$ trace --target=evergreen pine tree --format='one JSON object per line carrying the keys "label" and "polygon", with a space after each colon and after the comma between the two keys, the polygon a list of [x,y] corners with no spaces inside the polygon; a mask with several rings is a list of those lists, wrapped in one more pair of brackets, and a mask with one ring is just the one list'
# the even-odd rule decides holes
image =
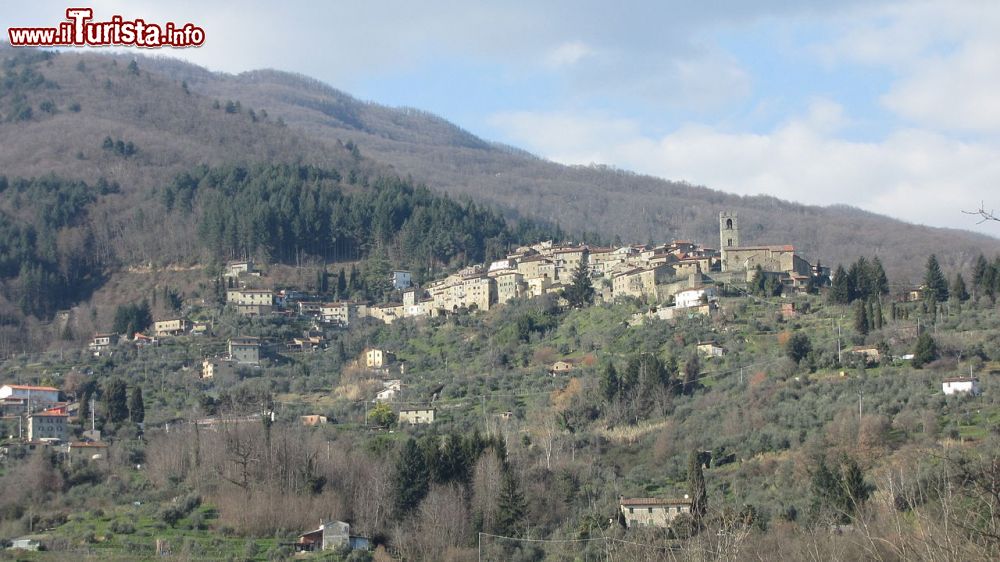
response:
{"label": "evergreen pine tree", "polygon": [[881,298],[875,299],[875,309],[874,313],[875,325],[875,329],[882,329],[884,325],[884,316],[882,307],[881,302]]}
{"label": "evergreen pine tree", "polygon": [[562,291],[562,295],[568,302],[571,307],[578,308],[592,303],[594,299],[594,295],[595,291],[590,278],[589,270],[585,261],[581,259],[573,275],[572,281],[570,286]]}
{"label": "evergreen pine tree", "polygon": [[872,289],[874,292],[873,296],[886,295],[889,293],[889,283],[884,269],[880,260],[877,256],[873,258],[871,265]]}
{"label": "evergreen pine tree", "polygon": [[931,254],[932,255],[928,258],[924,280],[926,295],[927,300],[934,302],[943,302],[948,299],[949,293],[948,282],[941,270],[935,255]]}
{"label": "evergreen pine tree", "polygon": [[978,297],[978,295],[983,293],[986,287],[990,265],[983,254],[980,253],[973,267],[972,285],[974,295]]}
{"label": "evergreen pine tree", "polygon": [[503,472],[498,498],[498,504],[496,525],[498,534],[513,537],[520,537],[525,526],[526,504],[516,477],[511,469],[507,468]]}
{"label": "evergreen pine tree", "polygon": [[610,402],[615,399],[619,391],[620,383],[614,364],[609,362],[602,373],[601,380],[601,392],[605,399]]}
{"label": "evergreen pine tree", "polygon": [[851,513],[856,512],[869,498],[873,488],[865,481],[863,473],[861,469],[855,460],[849,459],[844,463],[842,481],[845,495],[844,500],[844,511]]}
{"label": "evergreen pine tree", "polygon": [[853,278],[855,287],[855,298],[867,299],[872,295],[875,282],[875,274],[867,259],[862,256],[852,266],[848,274]]}
{"label": "evergreen pine tree", "polygon": [[866,316],[868,331],[875,329],[877,323],[875,317],[874,303],[870,299],[867,304]]}
{"label": "evergreen pine tree", "polygon": [[419,505],[428,492],[429,488],[429,474],[424,455],[415,439],[411,437],[406,442],[396,464],[394,480],[396,485],[394,501],[397,517],[403,518]]}
{"label": "evergreen pine tree", "polygon": [[914,351],[914,356],[911,363],[914,368],[922,368],[924,365],[933,361],[938,358],[938,353],[936,343],[929,333],[923,332],[918,338]]}
{"label": "evergreen pine tree", "polygon": [[831,287],[829,294],[829,298],[832,303],[839,304],[846,304],[850,302],[851,296],[850,284],[847,273],[842,265],[838,265],[833,276]]}

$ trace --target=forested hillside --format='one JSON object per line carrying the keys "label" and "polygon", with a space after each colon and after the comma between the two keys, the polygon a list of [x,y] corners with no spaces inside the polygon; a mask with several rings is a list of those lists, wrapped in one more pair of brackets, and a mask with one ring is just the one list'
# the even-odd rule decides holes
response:
{"label": "forested hillside", "polygon": [[7,140],[0,149],[0,317],[0,346],[8,353],[59,335],[37,325],[85,300],[117,272],[130,267],[203,266],[245,256],[286,264],[360,260],[377,248],[387,267],[413,266],[421,274],[498,255],[512,242],[561,235],[556,231],[525,220],[510,228],[502,214],[470,202],[447,199],[412,180],[399,178],[387,167],[364,157],[352,143],[327,143],[305,137],[274,116],[231,99],[215,100],[193,93],[185,83],[151,73],[137,64],[97,55],[67,55],[38,51],[4,49],[0,90],[0,132]]}

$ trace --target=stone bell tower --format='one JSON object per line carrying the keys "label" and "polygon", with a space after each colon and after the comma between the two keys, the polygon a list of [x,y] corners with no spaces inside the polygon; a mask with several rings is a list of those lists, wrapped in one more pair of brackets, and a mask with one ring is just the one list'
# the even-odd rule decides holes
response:
{"label": "stone bell tower", "polygon": [[724,211],[719,214],[720,230],[720,250],[724,251],[728,248],[740,247],[738,219],[738,213],[731,211]]}

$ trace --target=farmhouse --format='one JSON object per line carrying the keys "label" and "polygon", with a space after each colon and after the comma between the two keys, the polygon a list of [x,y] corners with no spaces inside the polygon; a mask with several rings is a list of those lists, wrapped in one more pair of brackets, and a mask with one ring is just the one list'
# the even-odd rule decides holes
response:
{"label": "farmhouse", "polygon": [[629,499],[620,496],[620,509],[628,528],[639,527],[669,527],[673,520],[682,514],[689,514],[691,510],[691,500],[685,495],[684,499],[635,498]]}
{"label": "farmhouse", "polygon": [[978,378],[972,377],[951,377],[943,380],[942,385],[942,390],[945,395],[963,394],[980,395],[981,391]]}

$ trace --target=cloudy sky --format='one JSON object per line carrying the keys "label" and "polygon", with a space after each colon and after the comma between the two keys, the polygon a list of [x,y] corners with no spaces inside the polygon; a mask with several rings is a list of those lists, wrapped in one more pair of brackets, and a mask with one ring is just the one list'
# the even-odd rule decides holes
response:
{"label": "cloudy sky", "polygon": [[203,48],[161,51],[220,71],[235,72],[267,67],[304,73],[369,101],[430,110],[485,138],[515,145],[556,161],[571,164],[601,163],[741,194],[766,194],[810,204],[848,204],[913,222],[999,233],[998,223],[980,224],[961,210],[1000,206],[1000,3],[993,1],[883,1],[729,0],[623,2],[591,1],[500,1],[478,4],[469,1],[163,2],[45,2],[0,5],[0,19],[5,25],[54,26],[68,5],[94,7],[96,20],[116,15],[156,22],[196,23],[207,31]]}

